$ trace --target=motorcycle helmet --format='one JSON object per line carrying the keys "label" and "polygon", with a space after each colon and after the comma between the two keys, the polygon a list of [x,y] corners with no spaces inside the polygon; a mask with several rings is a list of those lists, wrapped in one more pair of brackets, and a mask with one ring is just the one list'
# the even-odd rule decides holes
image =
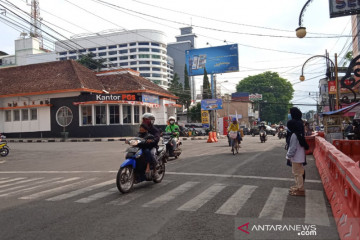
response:
{"label": "motorcycle helmet", "polygon": [[142,116],[143,122],[149,125],[152,124],[154,124],[155,118],[155,116],[151,113],[144,113]]}
{"label": "motorcycle helmet", "polygon": [[234,117],[233,119],[232,117],[232,120],[233,122],[238,120]]}
{"label": "motorcycle helmet", "polygon": [[174,116],[170,116],[168,120],[171,121],[172,120],[176,121],[176,118]]}

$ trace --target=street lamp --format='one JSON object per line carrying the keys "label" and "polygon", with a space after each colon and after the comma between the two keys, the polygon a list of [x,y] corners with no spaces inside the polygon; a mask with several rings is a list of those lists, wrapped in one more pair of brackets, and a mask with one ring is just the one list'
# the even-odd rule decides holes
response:
{"label": "street lamp", "polygon": [[304,38],[306,35],[306,28],[302,26],[302,18],[305,11],[307,7],[310,3],[311,1],[312,3],[312,0],[308,0],[303,7],[300,13],[299,20],[299,26],[296,30],[296,36],[299,38]]}

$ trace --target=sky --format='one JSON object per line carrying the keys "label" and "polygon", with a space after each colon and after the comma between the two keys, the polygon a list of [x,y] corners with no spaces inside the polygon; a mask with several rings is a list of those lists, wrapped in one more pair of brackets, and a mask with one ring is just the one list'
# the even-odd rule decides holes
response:
{"label": "sky", "polygon": [[[329,18],[329,2],[325,0],[315,0],[310,3],[303,15],[303,25],[307,30],[307,36],[302,39],[296,38],[295,30],[299,25],[299,15],[307,0],[229,0],[225,1],[203,0],[185,0],[179,1],[155,0],[39,0],[40,10],[40,15],[46,25],[52,28],[44,30],[60,40],[84,33],[97,33],[112,29],[132,30],[137,29],[153,29],[162,31],[168,36],[168,42],[175,42],[175,36],[180,34],[180,28],[191,25],[197,37],[196,48],[212,47],[235,43],[239,45],[239,72],[221,74],[217,75],[217,81],[223,93],[235,92],[235,87],[238,82],[249,76],[260,74],[266,71],[277,72],[283,78],[291,82],[295,91],[292,103],[297,104],[308,104],[309,106],[297,105],[303,112],[316,109],[316,99],[319,80],[325,76],[326,67],[324,58],[316,58],[308,62],[304,68],[305,82],[299,82],[302,67],[306,60],[315,55],[324,55],[327,50],[332,61],[337,52],[339,67],[343,64],[345,53],[352,50],[351,24],[350,16],[334,18]],[[29,31],[29,24],[20,20],[7,9],[4,14],[2,5],[13,10],[8,3],[12,3],[24,11],[30,13],[31,9],[26,0],[0,0],[0,50],[10,54],[14,54],[14,40],[19,38],[21,31],[19,27],[9,26],[8,21],[16,22]],[[45,43],[47,48],[54,48],[55,39],[48,36]],[[202,77],[195,77],[199,92],[202,81]],[[28,18],[23,12],[21,16]],[[110,8],[106,3],[112,4]]]}

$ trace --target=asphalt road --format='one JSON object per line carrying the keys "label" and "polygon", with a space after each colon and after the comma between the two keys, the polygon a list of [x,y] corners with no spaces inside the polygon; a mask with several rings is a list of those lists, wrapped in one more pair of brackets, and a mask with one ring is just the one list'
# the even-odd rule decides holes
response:
{"label": "asphalt road", "polygon": [[293,183],[291,168],[286,166],[285,159],[284,141],[271,136],[266,143],[260,143],[258,137],[245,136],[239,155],[232,155],[225,138],[216,143],[208,143],[204,140],[189,140],[183,142],[183,152],[179,159],[169,162],[166,166],[166,175],[162,183],[156,184],[149,182],[137,184],[132,192],[124,195],[118,192],[115,185],[115,176],[124,156],[126,145],[122,142],[75,142],[53,143],[10,143],[10,156],[0,159],[0,240],[38,239],[209,239],[339,239],[329,204],[327,200],[312,156],[308,156],[306,170],[306,197],[292,196],[288,195],[288,189]]}

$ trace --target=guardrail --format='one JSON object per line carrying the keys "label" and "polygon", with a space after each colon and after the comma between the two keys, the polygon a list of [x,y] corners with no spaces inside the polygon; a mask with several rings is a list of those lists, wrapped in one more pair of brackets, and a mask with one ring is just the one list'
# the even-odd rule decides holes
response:
{"label": "guardrail", "polygon": [[360,233],[360,169],[352,159],[337,149],[335,146],[328,142],[323,137],[315,136],[315,147],[313,153],[316,160],[316,165],[320,174],[327,197],[331,205],[334,218],[337,225],[338,232],[341,239],[347,239],[351,240],[355,239],[359,239]]}

